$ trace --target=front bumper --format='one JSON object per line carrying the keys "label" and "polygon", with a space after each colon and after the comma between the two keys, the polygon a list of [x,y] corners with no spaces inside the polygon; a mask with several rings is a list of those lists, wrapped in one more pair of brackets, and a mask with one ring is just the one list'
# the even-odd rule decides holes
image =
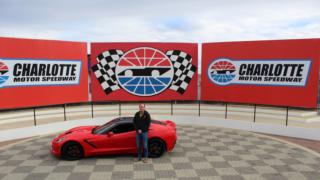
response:
{"label": "front bumper", "polygon": [[60,150],[61,148],[59,143],[57,143],[55,139],[54,139],[51,144],[51,152],[54,156],[59,157],[61,156]]}

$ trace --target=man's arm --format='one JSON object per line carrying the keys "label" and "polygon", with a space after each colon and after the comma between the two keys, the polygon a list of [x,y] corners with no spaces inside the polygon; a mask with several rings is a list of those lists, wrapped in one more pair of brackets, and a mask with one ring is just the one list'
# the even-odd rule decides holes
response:
{"label": "man's arm", "polygon": [[151,121],[151,117],[149,113],[146,114],[147,118],[146,116],[147,124],[147,129],[149,129]]}
{"label": "man's arm", "polygon": [[141,129],[139,129],[137,121],[138,121],[139,113],[140,112],[137,112],[134,117],[133,122],[135,129],[137,133],[141,133]]}
{"label": "man's arm", "polygon": [[138,131],[137,126],[137,112],[134,116],[133,120],[133,124],[135,128],[136,131]]}

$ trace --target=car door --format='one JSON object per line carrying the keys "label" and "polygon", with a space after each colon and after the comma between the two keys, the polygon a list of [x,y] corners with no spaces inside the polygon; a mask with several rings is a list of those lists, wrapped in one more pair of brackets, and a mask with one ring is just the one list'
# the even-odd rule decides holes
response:
{"label": "car door", "polygon": [[104,133],[96,135],[94,139],[90,140],[90,142],[96,146],[96,153],[94,154],[109,154],[128,153],[135,152],[136,150],[136,139],[135,141],[136,134],[135,129],[132,123],[119,123],[121,124],[117,124]]}
{"label": "car door", "polygon": [[111,135],[109,132],[109,139],[110,143],[108,145],[110,149],[114,149],[114,151],[116,151],[120,153],[124,153],[135,152],[136,148],[136,134],[135,129],[133,123],[121,123],[123,124],[119,124],[113,128],[112,127],[111,133],[112,131]]}
{"label": "car door", "polygon": [[109,148],[113,146],[110,145],[110,138],[108,134],[109,130],[110,132],[112,128],[116,126],[116,124],[112,124],[109,126],[107,126],[100,129],[96,132],[95,132],[91,138],[85,139],[84,138],[84,142],[88,144],[92,149],[91,152],[96,155],[109,153],[107,152],[113,150]]}

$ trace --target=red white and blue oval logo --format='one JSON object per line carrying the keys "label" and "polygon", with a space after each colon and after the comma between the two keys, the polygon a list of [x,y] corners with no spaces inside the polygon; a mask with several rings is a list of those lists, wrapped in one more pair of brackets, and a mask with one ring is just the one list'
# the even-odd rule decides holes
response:
{"label": "red white and blue oval logo", "polygon": [[131,50],[125,53],[119,60],[116,66],[115,73],[116,71],[116,77],[120,86],[125,90],[130,93],[139,96],[152,96],[160,93],[167,89],[170,86],[173,79],[174,71],[172,63],[168,57],[162,52],[160,50],[148,47],[140,47]]}
{"label": "red white and blue oval logo", "polygon": [[230,83],[235,78],[236,74],[236,68],[234,64],[230,60],[226,59],[217,59],[219,60],[215,60],[209,65],[208,70],[208,76],[211,81],[216,84],[221,85],[226,85]]}
{"label": "red white and blue oval logo", "polygon": [[3,62],[0,61],[0,87],[7,81],[9,77],[8,75],[9,69],[7,65]]}

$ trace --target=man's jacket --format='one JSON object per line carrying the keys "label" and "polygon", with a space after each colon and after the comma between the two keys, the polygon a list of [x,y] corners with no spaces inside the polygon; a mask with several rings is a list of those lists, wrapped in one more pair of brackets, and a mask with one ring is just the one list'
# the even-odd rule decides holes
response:
{"label": "man's jacket", "polygon": [[144,134],[144,132],[148,132],[151,120],[150,114],[146,111],[145,110],[143,114],[140,118],[140,112],[138,111],[135,115],[133,121],[136,131],[138,132],[139,128]]}

